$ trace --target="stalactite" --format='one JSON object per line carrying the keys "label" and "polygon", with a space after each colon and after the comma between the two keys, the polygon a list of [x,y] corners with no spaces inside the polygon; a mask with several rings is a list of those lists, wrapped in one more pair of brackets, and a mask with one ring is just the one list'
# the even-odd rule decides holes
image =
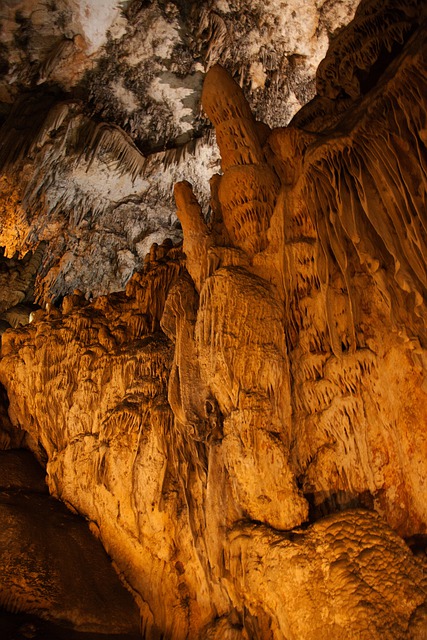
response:
{"label": "stalactite", "polygon": [[409,0],[404,2],[392,1],[382,4],[373,1],[362,3],[356,13],[354,23],[347,28],[346,38],[341,38],[332,44],[327,58],[320,64],[317,74],[317,91],[319,95],[335,98],[342,89],[352,98],[357,97],[366,90],[360,87],[359,77],[373,69],[381,54],[390,53],[395,45],[402,45],[417,25],[419,19],[420,3],[415,0]]}
{"label": "stalactite", "polygon": [[[425,118],[426,78],[417,39],[411,46],[416,60],[410,65],[403,63],[397,75],[389,81],[383,93],[376,92],[371,109],[379,114],[380,119],[390,119],[392,128],[385,138],[381,128],[376,129],[362,116],[356,126],[358,135],[356,143],[349,146],[345,136],[336,138],[324,157],[322,144],[313,147],[313,158],[306,175],[306,198],[310,192],[315,198],[314,210],[318,211],[317,218],[321,242],[338,262],[345,279],[348,295],[352,297],[352,287],[348,280],[348,272],[345,264],[351,243],[362,260],[368,264],[375,265],[374,270],[394,262],[394,275],[388,267],[388,298],[393,301],[391,312],[398,322],[404,324],[413,323],[413,329],[424,339],[426,274],[423,256],[425,252],[423,212],[425,173],[425,151],[418,135],[420,124]],[[403,160],[402,149],[416,150],[416,162],[409,155],[407,160]],[[412,181],[409,190],[402,176],[403,162],[406,166],[405,179]],[[411,320],[405,315],[405,307],[412,310]],[[377,280],[380,285],[383,270],[379,269]],[[413,82],[417,89],[418,96],[412,95]],[[335,218],[327,212],[331,209],[337,212]],[[404,87],[408,87],[406,100]],[[420,196],[416,184],[421,186]]]}
{"label": "stalactite", "polygon": [[90,169],[92,161],[101,153],[111,154],[117,166],[122,173],[129,172],[133,181],[142,173],[145,160],[144,156],[131,139],[121,128],[115,125],[103,123],[95,123],[89,120],[78,132],[75,144],[77,154],[81,148]]}
{"label": "stalactite", "polygon": [[[339,34],[319,74],[320,97],[299,114],[291,127],[270,131],[255,120],[239,86],[217,65],[212,66],[206,79],[202,102],[216,129],[224,174],[211,180],[212,217],[206,217],[189,182],[179,182],[174,191],[184,235],[183,248],[153,244],[142,271],[131,277],[125,290],[89,302],[79,290],[64,298],[62,309],[39,310],[30,326],[3,332],[0,379],[9,392],[11,421],[28,429],[32,448],[47,458],[49,489],[96,523],[99,536],[138,596],[147,637],[202,638],[238,637],[311,639],[424,637],[427,586],[423,565],[401,538],[426,533],[427,513],[424,497],[426,467],[425,304],[427,277],[425,262],[426,109],[425,26],[417,27],[412,1],[393,13],[397,0],[389,0],[383,8],[366,1],[350,31]],[[119,131],[79,119],[68,132],[88,165],[98,152],[117,157],[132,172],[140,162]],[[377,25],[382,15],[387,27],[382,36]],[[65,130],[67,117],[51,119]],[[358,34],[366,34],[361,47],[355,47]],[[79,136],[87,125],[86,148]]]}
{"label": "stalactite", "polygon": [[206,48],[204,55],[208,69],[220,59],[230,42],[230,36],[225,23],[221,16],[215,12],[204,7],[201,12],[199,20],[199,25],[194,37],[197,42],[200,50],[205,46]]}

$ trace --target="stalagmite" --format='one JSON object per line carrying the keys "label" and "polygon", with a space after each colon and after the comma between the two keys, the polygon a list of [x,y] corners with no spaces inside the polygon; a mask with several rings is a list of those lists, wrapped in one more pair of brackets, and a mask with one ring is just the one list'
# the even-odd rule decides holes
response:
{"label": "stalagmite", "polygon": [[[24,442],[45,467],[48,491],[87,518],[139,608],[144,639],[327,640],[424,640],[427,628],[426,501],[427,452],[426,261],[427,110],[426,35],[424,2],[362,2],[354,23],[339,33],[318,73],[318,96],[297,115],[291,125],[271,130],[256,121],[240,86],[214,60],[229,42],[221,21],[207,23],[217,38],[208,52],[209,65],[202,96],[203,107],[213,123],[222,157],[222,173],[212,177],[209,215],[191,182],[182,179],[173,190],[184,237],[182,246],[169,241],[154,243],[123,291],[91,299],[90,292],[72,287],[64,297],[35,312],[30,325],[5,329],[1,338],[0,382],[8,393],[8,416],[0,404],[3,445]],[[115,127],[85,121],[90,135],[82,146],[80,114],[67,131],[87,166],[94,152],[115,156],[136,178],[140,167],[139,153]],[[14,261],[14,271],[25,274],[9,307],[16,310],[35,274],[28,262]],[[0,590],[0,604],[27,611],[16,588],[10,603]],[[61,111],[48,117],[49,127],[65,127],[68,115]],[[48,137],[36,122],[34,136],[43,148]],[[17,158],[28,146],[28,141],[10,151]]]}

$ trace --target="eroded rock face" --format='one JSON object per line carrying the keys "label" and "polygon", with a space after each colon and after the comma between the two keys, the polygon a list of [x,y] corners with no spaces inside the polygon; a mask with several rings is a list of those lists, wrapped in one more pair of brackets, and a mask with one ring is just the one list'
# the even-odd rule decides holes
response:
{"label": "eroded rock face", "polygon": [[38,301],[44,305],[79,288],[89,297],[123,289],[133,272],[140,270],[151,245],[167,238],[182,239],[172,195],[174,182],[190,179],[203,205],[209,203],[209,179],[219,166],[219,154],[210,125],[201,113],[200,102],[204,73],[218,61],[244,84],[256,115],[274,126],[286,124],[295,112],[314,95],[314,71],[326,51],[329,38],[352,18],[357,0],[329,0],[320,7],[318,2],[230,2],[132,1],[99,0],[6,0],[0,11],[0,245],[5,247],[7,257],[35,250],[42,240],[48,247],[36,287]]}
{"label": "eroded rock face", "polygon": [[[44,392],[23,398],[15,417],[22,412],[35,418],[30,432],[30,445],[40,458],[47,460],[47,480],[51,493],[91,520],[92,530],[101,538],[108,553],[115,561],[119,572],[131,587],[143,612],[143,627],[150,638],[164,630],[172,637],[183,637],[188,631],[195,632],[201,624],[199,598],[209,613],[208,589],[193,547],[188,522],[178,515],[186,512],[185,501],[174,466],[177,454],[173,426],[173,415],[167,401],[167,384],[173,353],[170,342],[160,330],[159,323],[168,291],[184,269],[180,250],[172,249],[166,262],[169,245],[152,249],[144,276],[136,276],[128,285],[126,292],[88,304],[78,292],[64,299],[62,313],[54,309],[47,315],[37,311],[34,323],[25,327],[21,337],[37,335],[38,346],[26,353],[30,360],[42,358],[47,366],[41,365],[38,373],[44,377]],[[11,332],[5,332],[2,347],[7,354]],[[194,618],[188,627],[190,601]],[[50,417],[56,416],[46,432]],[[10,356],[16,348],[10,342]],[[52,351],[52,338],[58,347]],[[177,616],[170,616],[169,611],[177,611]],[[92,466],[88,472],[84,460]]]}
{"label": "eroded rock face", "polygon": [[[337,40],[331,55],[346,62],[341,70],[325,61],[319,73],[319,96],[296,116],[290,127],[271,130],[256,121],[239,86],[218,66],[211,66],[203,90],[204,109],[214,123],[222,159],[222,174],[211,178],[211,216],[205,216],[189,181],[175,185],[177,212],[184,233],[183,250],[167,242],[152,248],[142,272],[133,276],[125,291],[88,302],[79,290],[64,298],[62,307],[36,312],[32,324],[3,334],[0,380],[8,391],[10,421],[28,432],[27,443],[46,464],[49,491],[86,516],[136,597],[146,638],[362,639],[423,639],[427,629],[426,528],[425,479],[427,475],[426,422],[425,227],[426,149],[426,44],[423,3],[398,6],[394,0],[380,7],[368,1],[359,8],[355,24]],[[348,47],[358,28],[372,35],[372,57]],[[382,18],[389,27],[385,37],[374,30]]]}
{"label": "eroded rock face", "polygon": [[[157,262],[147,264],[145,275],[131,282],[126,293],[88,304],[79,295],[64,299],[63,312],[53,311],[14,333],[7,331],[3,338],[2,372],[13,369],[16,378],[7,384],[12,402],[11,416],[15,424],[26,424],[37,454],[48,458],[47,479],[50,491],[85,515],[137,597],[147,638],[163,633],[170,637],[229,637],[284,638],[292,631],[295,638],[341,637],[344,631],[351,637],[422,637],[425,620],[422,607],[427,587],[421,563],[378,515],[365,510],[347,510],[302,529],[297,525],[307,520],[307,505],[295,485],[289,453],[292,425],[284,343],[267,345],[271,326],[283,319],[266,282],[240,267],[222,267],[207,278],[200,300],[176,250],[157,252]],[[211,317],[220,313],[222,297],[235,301],[237,310],[213,329]],[[239,312],[242,323],[232,325],[243,341],[230,336],[230,321]],[[171,340],[159,332],[159,318]],[[275,396],[272,389],[280,387],[282,396]],[[247,312],[240,296],[246,295]],[[266,328],[257,337],[262,321]]]}

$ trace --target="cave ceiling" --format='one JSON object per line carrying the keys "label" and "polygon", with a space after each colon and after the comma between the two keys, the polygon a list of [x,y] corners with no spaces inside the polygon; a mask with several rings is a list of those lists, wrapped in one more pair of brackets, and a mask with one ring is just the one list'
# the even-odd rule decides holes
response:
{"label": "cave ceiling", "polygon": [[423,0],[295,1],[212,0],[208,2],[37,2],[6,0],[1,4],[0,267],[0,633],[18,611],[34,636],[93,633],[106,637],[159,640],[422,640],[427,637],[427,5]]}
{"label": "cave ceiling", "polygon": [[294,2],[213,1],[199,2],[135,2],[61,0],[49,2],[3,0],[0,15],[0,112],[3,125],[0,146],[1,184],[0,217],[0,242],[8,259],[36,249],[42,241],[46,243],[37,285],[37,300],[43,304],[80,288],[88,297],[122,289],[134,271],[140,269],[151,245],[168,237],[177,243],[182,237],[172,195],[174,182],[186,178],[197,188],[207,214],[209,206],[209,177],[219,169],[219,155],[212,126],[201,108],[200,100],[204,74],[215,62],[225,66],[244,89],[256,117],[271,126],[282,126],[315,94],[315,72],[328,47],[329,39],[351,20],[358,2],[354,0]]}

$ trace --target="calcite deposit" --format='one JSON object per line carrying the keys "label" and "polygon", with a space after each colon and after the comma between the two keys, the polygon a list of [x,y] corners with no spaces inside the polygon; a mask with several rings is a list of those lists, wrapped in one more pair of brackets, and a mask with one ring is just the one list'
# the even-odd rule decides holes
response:
{"label": "calcite deposit", "polygon": [[[78,289],[32,313],[30,324],[4,330],[1,346],[0,381],[7,393],[8,411],[2,413],[4,447],[26,445],[45,468],[49,492],[88,520],[91,531],[102,543],[139,608],[142,637],[149,639],[284,640],[424,640],[427,636],[427,470],[426,301],[427,73],[426,8],[421,1],[362,2],[352,23],[338,35],[317,74],[317,96],[285,127],[271,128],[255,118],[241,88],[215,58],[226,40],[221,20],[208,22],[214,41],[208,52],[209,66],[202,93],[202,108],[214,125],[221,158],[221,172],[210,178],[210,208],[187,179],[174,185],[176,207],[183,234],[183,245],[167,240],[154,244],[124,290],[97,298]],[[90,165],[93,147],[105,147],[137,173],[136,146],[121,131],[77,117],[77,125],[69,124],[70,148]],[[20,285],[17,301],[6,295],[12,308],[31,291],[36,254],[10,266]],[[3,578],[0,605],[32,614],[33,590],[28,585],[26,598],[8,596],[13,591]],[[81,126],[88,127],[90,145],[81,148]],[[84,612],[69,618],[76,627],[83,626]],[[47,620],[57,620],[53,605],[42,612]],[[73,105],[63,118],[74,118]]]}
{"label": "calcite deposit", "polygon": [[46,248],[36,287],[42,305],[80,289],[89,297],[122,290],[133,273],[141,268],[152,243],[160,244],[167,236],[176,242],[182,238],[172,196],[175,181],[191,180],[203,205],[209,202],[209,178],[219,167],[219,154],[212,128],[199,106],[204,74],[218,61],[243,85],[258,119],[262,118],[272,126],[284,125],[314,95],[315,69],[327,51],[328,39],[352,19],[358,0],[304,0],[275,0],[268,3],[258,0],[202,0],[195,2],[152,0],[3,0],[0,7],[0,246],[5,248],[7,257],[36,250],[42,240]]}

